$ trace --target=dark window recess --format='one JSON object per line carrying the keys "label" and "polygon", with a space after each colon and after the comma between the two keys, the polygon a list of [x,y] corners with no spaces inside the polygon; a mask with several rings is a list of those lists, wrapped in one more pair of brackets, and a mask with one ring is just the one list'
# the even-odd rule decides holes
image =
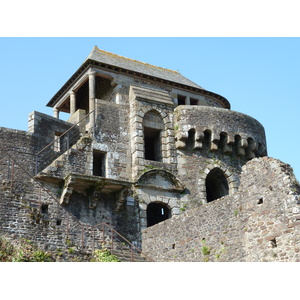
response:
{"label": "dark window recess", "polygon": [[276,238],[275,238],[271,240],[270,239],[270,243],[272,247],[272,248],[276,248],[277,246]]}
{"label": "dark window recess", "polygon": [[263,204],[263,198],[260,198],[257,203],[257,204],[261,205],[259,204]]}
{"label": "dark window recess", "polygon": [[147,227],[152,226],[169,218],[170,216],[170,212],[169,208],[165,205],[161,203],[156,203],[152,202],[154,203],[150,203],[147,208]]}
{"label": "dark window recess", "polygon": [[220,137],[218,145],[218,148],[222,150],[223,151],[225,151],[226,148],[228,135],[226,133],[222,132],[221,134],[220,132]]}
{"label": "dark window recess", "polygon": [[228,183],[223,171],[219,168],[215,168],[210,171],[206,178],[206,184],[207,202],[210,202],[217,199],[222,197],[228,195],[229,191]]}
{"label": "dark window recess", "polygon": [[209,130],[205,130],[204,133],[203,146],[204,148],[209,150],[211,146],[211,131]]}
{"label": "dark window recess", "polygon": [[198,100],[196,99],[190,98],[190,105],[198,105]]}
{"label": "dark window recess", "polygon": [[41,207],[41,213],[47,215],[48,213],[48,204],[42,204]]}
{"label": "dark window recess", "polygon": [[93,174],[94,176],[98,176],[105,177],[106,170],[105,169],[105,153],[99,151],[95,151],[94,149],[93,154]]}
{"label": "dark window recess", "polygon": [[59,226],[61,225],[62,221],[61,219],[57,219],[56,221],[56,225]]}
{"label": "dark window recess", "polygon": [[185,103],[186,97],[184,96],[178,95],[177,97],[178,101],[178,105],[185,105]]}
{"label": "dark window recess", "polygon": [[237,136],[236,134],[235,139],[234,147],[236,155],[238,156],[240,155],[240,151],[239,149],[241,145],[241,138],[238,134]]}
{"label": "dark window recess", "polygon": [[149,160],[158,161],[162,161],[161,140],[161,130],[156,129],[152,128],[144,127],[144,133],[145,153],[145,159]]}
{"label": "dark window recess", "polygon": [[195,129],[190,129],[188,132],[188,139],[186,141],[186,148],[190,150],[194,148],[195,144]]}

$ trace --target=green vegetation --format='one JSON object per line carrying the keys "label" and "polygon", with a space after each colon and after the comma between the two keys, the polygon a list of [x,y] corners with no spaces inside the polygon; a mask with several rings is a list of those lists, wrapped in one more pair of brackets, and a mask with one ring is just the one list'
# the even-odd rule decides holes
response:
{"label": "green vegetation", "polygon": [[209,257],[208,256],[210,255],[211,251],[210,247],[207,244],[206,246],[206,241],[204,240],[202,240],[202,246],[201,250],[204,257],[203,259],[205,262],[209,261]]}
{"label": "green vegetation", "polygon": [[210,255],[210,250],[209,246],[205,245],[203,245],[201,251],[202,249],[202,253],[205,257],[205,255]]}
{"label": "green vegetation", "polygon": [[93,257],[91,261],[94,262],[120,262],[120,261],[116,256],[111,254],[110,251],[104,248],[105,249],[98,249],[94,251],[94,253]]}
{"label": "green vegetation", "polygon": [[48,253],[39,249],[34,245],[29,240],[23,239],[18,240],[13,244],[8,240],[4,237],[0,237],[0,262],[51,262],[56,260]]}
{"label": "green vegetation", "polygon": [[145,169],[144,167],[143,172],[146,172],[151,170],[155,168],[154,166],[150,165],[145,165]]}

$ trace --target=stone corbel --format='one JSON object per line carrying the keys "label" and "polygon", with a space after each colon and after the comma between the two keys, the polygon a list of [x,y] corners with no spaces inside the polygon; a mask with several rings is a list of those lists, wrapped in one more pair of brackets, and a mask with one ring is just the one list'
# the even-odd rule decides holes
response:
{"label": "stone corbel", "polygon": [[202,149],[203,146],[204,132],[200,131],[201,132],[197,131],[196,130],[195,136],[195,140],[194,149]]}
{"label": "stone corbel", "polygon": [[62,193],[59,201],[61,205],[67,205],[72,194],[74,185],[76,180],[74,177],[70,176],[68,176],[65,180],[65,181]]}
{"label": "stone corbel", "polygon": [[234,138],[234,136],[228,135],[227,136],[227,141],[225,146],[223,150],[224,153],[232,153],[233,149],[233,145],[235,141]]}
{"label": "stone corbel", "polygon": [[245,156],[245,150],[248,146],[248,143],[246,139],[244,138],[242,138],[239,142],[237,146],[238,152],[237,154],[240,156]]}
{"label": "stone corbel", "polygon": [[87,195],[89,203],[89,208],[92,209],[96,207],[97,206],[98,198],[100,198],[96,196],[96,192],[101,192],[102,188],[103,189],[105,183],[104,181],[93,185],[88,189],[87,190]]}
{"label": "stone corbel", "polygon": [[117,204],[116,211],[119,211],[121,208],[127,197],[129,193],[128,187],[124,187],[124,185],[118,194]]}
{"label": "stone corbel", "polygon": [[188,137],[188,132],[180,132],[176,135],[175,140],[176,140],[175,143],[175,147],[178,149],[184,149],[186,146],[186,141]]}
{"label": "stone corbel", "polygon": [[246,150],[246,155],[247,159],[251,159],[256,157],[255,151],[257,150],[257,145],[253,140],[252,142],[248,142],[248,148]]}
{"label": "stone corbel", "polygon": [[214,133],[212,133],[211,138],[211,145],[210,149],[211,151],[215,151],[218,150],[219,137],[220,136]]}

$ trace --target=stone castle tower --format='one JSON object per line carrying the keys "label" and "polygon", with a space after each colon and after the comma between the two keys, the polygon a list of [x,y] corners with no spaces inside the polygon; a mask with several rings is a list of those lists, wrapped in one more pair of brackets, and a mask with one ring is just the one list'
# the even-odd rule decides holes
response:
{"label": "stone castle tower", "polygon": [[[20,236],[34,235],[37,242],[51,248],[62,244],[62,236],[67,232],[75,240],[80,238],[75,234],[80,226],[94,226],[100,223],[106,223],[136,245],[141,245],[142,230],[194,208],[228,195],[234,195],[239,187],[242,168],[249,160],[268,155],[264,128],[258,121],[244,114],[230,110],[230,103],[224,97],[204,89],[177,72],[137,61],[106,52],[94,47],[85,61],[46,105],[53,108],[53,117],[35,111],[29,115],[28,132],[0,128],[1,150],[4,154],[1,159],[2,197],[0,216],[3,232]],[[69,120],[65,121],[59,119],[59,112],[69,113]],[[8,200],[15,205],[8,207]],[[87,237],[81,241],[88,244]]]}

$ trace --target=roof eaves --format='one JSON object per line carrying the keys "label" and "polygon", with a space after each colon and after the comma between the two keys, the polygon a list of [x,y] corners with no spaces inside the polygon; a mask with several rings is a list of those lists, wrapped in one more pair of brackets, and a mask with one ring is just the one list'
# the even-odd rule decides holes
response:
{"label": "roof eaves", "polygon": [[91,66],[104,68],[116,72],[125,73],[129,75],[137,76],[147,78],[151,80],[165,82],[166,84],[170,84],[184,89],[188,89],[193,91],[212,96],[218,99],[226,108],[230,109],[230,104],[228,100],[222,96],[212,92],[210,92],[204,89],[183,76],[179,73],[175,71],[174,72],[182,77],[188,81],[187,83],[178,82],[174,80],[169,80],[164,78],[160,78],[152,75],[142,73],[138,71],[129,70],[124,68],[107,63],[92,59],[92,51],[83,64],[79,68],[60,89],[51,99],[46,106],[51,107],[55,105],[58,100],[67,90],[81,74],[85,72],[87,68]]}

